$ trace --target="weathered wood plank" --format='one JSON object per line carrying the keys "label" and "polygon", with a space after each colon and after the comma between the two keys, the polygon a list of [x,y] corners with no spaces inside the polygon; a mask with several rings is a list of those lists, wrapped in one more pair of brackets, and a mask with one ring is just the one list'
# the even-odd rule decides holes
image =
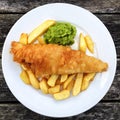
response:
{"label": "weathered wood plank", "polygon": [[2,57],[2,53],[3,43],[0,43],[0,59]]}
{"label": "weathered wood plank", "polygon": [[0,14],[0,43],[3,43],[6,37],[6,36],[8,33],[10,29],[14,24],[23,14]]}
{"label": "weathered wood plank", "polygon": [[116,72],[116,75],[112,84],[108,92],[102,100],[112,100],[110,101],[115,100],[120,100],[120,90],[119,85],[120,87],[120,72],[118,76]]}
{"label": "weathered wood plank", "polygon": [[41,5],[47,4],[50,3],[60,2],[64,3],[68,3],[80,6],[89,10],[94,13],[120,13],[120,1],[118,0],[91,0],[93,1],[87,0],[84,1],[80,0],[33,0],[35,1],[31,0],[23,0],[25,1],[21,0],[1,0],[0,3],[0,12],[3,13],[9,12],[22,13],[28,12],[30,10]]}
{"label": "weathered wood plank", "polygon": [[[64,118],[59,119],[61,120],[88,120],[86,119],[93,120],[119,120],[120,118],[120,103],[116,102],[117,103],[98,103],[97,105],[86,112],[83,113],[75,116]],[[44,120],[42,119],[47,120],[56,120],[57,118],[46,117],[42,115],[37,114],[26,108],[23,105],[19,104],[0,104],[0,120],[39,120],[37,119]]]}
{"label": "weathered wood plank", "polygon": [[0,102],[13,101],[18,101],[16,99],[11,92],[8,87],[4,79],[2,69],[1,62],[1,58],[0,61]]}
{"label": "weathered wood plank", "polygon": [[118,45],[116,44],[120,45],[120,14],[115,14],[117,15],[113,14],[115,15],[107,14],[102,15],[100,14],[95,14],[104,24],[108,29],[111,34],[116,45]]}
{"label": "weathered wood plank", "polygon": [[[5,80],[2,78],[2,80],[0,75],[0,102],[14,101],[17,101],[15,97],[13,95],[6,84]],[[1,71],[0,73],[1,75]]]}

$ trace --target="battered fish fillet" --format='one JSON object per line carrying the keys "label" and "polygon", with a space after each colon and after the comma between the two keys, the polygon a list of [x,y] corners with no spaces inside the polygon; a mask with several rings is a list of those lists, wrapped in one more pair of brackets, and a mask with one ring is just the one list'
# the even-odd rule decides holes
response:
{"label": "battered fish fillet", "polygon": [[34,74],[38,77],[42,77],[47,75],[56,74],[65,74],[82,73],[86,73],[99,72],[106,71],[108,67],[108,64],[94,57],[89,56],[83,53],[78,50],[73,50],[69,47],[62,46],[53,44],[43,44],[45,45],[37,44],[32,44],[24,45],[18,42],[13,41],[11,45],[11,52],[13,55],[13,60],[21,64],[22,64],[29,69],[31,69]]}

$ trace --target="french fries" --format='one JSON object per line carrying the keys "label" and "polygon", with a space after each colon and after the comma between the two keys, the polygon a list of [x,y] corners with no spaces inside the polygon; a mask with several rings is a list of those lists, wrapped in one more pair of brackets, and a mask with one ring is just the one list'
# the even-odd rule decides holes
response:
{"label": "french fries", "polygon": [[75,96],[79,94],[81,90],[82,83],[83,77],[83,73],[78,73],[76,77],[76,78],[73,88],[73,93],[72,91],[73,96]]}
{"label": "french fries", "polygon": [[27,71],[31,85],[35,88],[37,89],[41,88],[39,86],[39,83],[35,76],[32,72],[31,70],[27,70]]}
{"label": "french fries", "polygon": [[[44,94],[51,94],[55,100],[62,100],[66,99],[70,97],[70,93],[72,92],[72,95],[75,96],[79,94],[81,92],[87,89],[90,84],[90,80],[91,82],[94,78],[96,73],[78,73],[70,75],[66,74],[62,75],[58,75],[54,74],[44,78],[41,78],[41,80],[38,80],[32,72],[32,71],[27,68],[22,64],[21,65],[22,70],[20,74],[20,78],[22,79],[25,84],[28,84],[32,86],[36,89],[40,89]],[[46,44],[42,36],[48,28],[56,23],[56,21],[52,20],[47,20],[41,24],[32,31],[29,35],[26,33],[22,33],[20,36],[19,42],[25,45],[28,44],[34,44],[34,43],[37,39],[39,45],[40,44]],[[85,36],[81,33],[80,32],[79,38],[80,42],[79,43],[79,50],[85,53],[86,55],[86,51],[87,49],[92,53],[94,53],[94,44],[90,36],[89,35],[85,35]]]}
{"label": "french fries", "polygon": [[42,79],[39,84],[40,86],[41,91],[46,94],[48,94],[48,90],[49,86],[47,84],[47,80],[46,79]]}
{"label": "french fries", "polygon": [[94,53],[94,44],[90,36],[88,35],[85,36],[85,42],[86,40],[87,47],[91,53]]}
{"label": "french fries", "polygon": [[[80,91],[86,90],[87,89],[89,85],[91,80],[94,78],[95,74],[96,73],[89,73],[87,74],[83,77],[81,81],[80,86],[77,86],[76,82],[77,82],[77,79],[74,85],[73,90],[73,95],[77,95],[79,93],[80,89],[82,90]],[[87,48],[88,48],[88,50],[92,53],[94,53],[94,44],[90,36],[88,35],[87,34],[84,38],[84,36],[81,32],[80,37],[80,48],[79,49],[83,52],[85,53]],[[75,92],[76,91],[77,91],[79,92]],[[78,87],[75,87],[76,86]]]}
{"label": "french fries", "polygon": [[28,34],[26,33],[22,33],[20,37],[19,42],[26,45],[28,41]]}
{"label": "french fries", "polygon": [[80,41],[80,48],[79,46],[80,51],[84,52],[85,54],[87,47],[86,42],[84,38],[84,35],[81,33],[79,37]]}
{"label": "french fries", "polygon": [[69,84],[73,79],[75,76],[75,74],[74,74],[70,76],[69,76],[67,80],[63,83],[63,89],[66,89]]}
{"label": "french fries", "polygon": [[23,81],[25,84],[30,84],[30,81],[26,71],[24,70],[22,70],[21,74],[20,72],[20,77]]}
{"label": "french fries", "polygon": [[53,20],[47,20],[45,21],[37,27],[29,34],[28,39],[28,44],[31,43],[32,43],[37,39],[35,38],[39,38],[37,37],[43,35],[44,32],[51,26],[55,24],[55,21]]}
{"label": "french fries", "polygon": [[45,39],[44,41],[43,37],[39,36],[37,39],[40,45],[41,44],[45,44]]}
{"label": "french fries", "polygon": [[70,95],[70,91],[68,90],[62,90],[61,92],[53,94],[53,97],[57,100],[63,100],[69,97]]}
{"label": "french fries", "polygon": [[89,85],[90,81],[92,81],[93,77],[94,79],[95,73],[89,73],[87,74],[83,77],[83,78],[81,90],[82,91],[87,89]]}
{"label": "french fries", "polygon": [[76,81],[72,80],[68,85],[66,89],[67,90],[71,91],[73,89],[74,83]]}
{"label": "french fries", "polygon": [[55,84],[58,78],[58,77],[59,76],[54,74],[50,76],[50,79],[49,77],[47,84],[48,82],[48,85],[52,87],[56,85]]}
{"label": "french fries", "polygon": [[57,85],[48,89],[49,93],[50,94],[54,94],[59,92],[60,90],[60,85]]}
{"label": "french fries", "polygon": [[66,74],[62,75],[61,76],[60,82],[62,83],[65,82],[66,79],[67,81],[68,75]]}

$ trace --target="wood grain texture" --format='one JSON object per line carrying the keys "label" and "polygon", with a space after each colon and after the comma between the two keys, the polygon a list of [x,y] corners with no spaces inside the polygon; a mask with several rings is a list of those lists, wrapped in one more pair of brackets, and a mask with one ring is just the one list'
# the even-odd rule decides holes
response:
{"label": "wood grain texture", "polygon": [[0,43],[4,43],[6,36],[11,28],[14,24],[23,14],[0,14]]}
{"label": "wood grain texture", "polygon": [[92,1],[88,0],[1,0],[0,5],[0,12],[3,13],[12,13],[10,12],[17,13],[23,13],[27,12],[32,9],[41,5],[47,4],[50,3],[54,3],[59,2],[64,3],[68,3],[83,7],[89,10],[94,13],[120,13],[120,1],[118,0],[90,0]]}
{"label": "wood grain texture", "polygon": [[[58,120],[67,120],[65,119],[72,120],[118,120],[120,119],[120,115],[118,111],[120,111],[120,103],[116,102],[115,103],[111,103],[107,102],[109,103],[99,103],[94,107],[86,112],[83,113],[72,117],[65,118],[61,118]],[[22,105],[20,104],[1,104],[0,107],[0,120],[44,120],[42,119],[47,120],[57,120],[57,118],[46,117],[42,115],[37,114],[33,112],[30,110],[29,110]]]}

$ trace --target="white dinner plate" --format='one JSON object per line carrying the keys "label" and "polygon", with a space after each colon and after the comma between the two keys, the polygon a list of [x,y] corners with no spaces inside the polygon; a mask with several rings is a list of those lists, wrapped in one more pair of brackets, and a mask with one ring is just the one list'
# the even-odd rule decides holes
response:
{"label": "white dinner plate", "polygon": [[[108,91],[113,81],[115,73],[116,67],[116,53],[115,48],[112,37],[111,36],[109,32],[102,22],[94,15],[90,12],[89,11],[77,6],[69,4],[61,3],[52,3],[54,4],[49,4],[38,7],[30,11],[21,17],[13,26],[7,36],[3,47],[2,56],[2,67],[5,79],[8,86],[11,91],[16,98],[25,106],[35,112],[46,116],[57,117],[66,117],[76,115],[84,112],[96,105],[105,95]],[[68,22],[72,24],[76,27],[78,31],[76,37],[78,37],[79,32],[83,32],[85,34],[89,34],[92,38],[95,44],[97,57],[104,61],[108,63],[109,67],[107,71],[102,73],[98,73],[95,78],[94,80],[86,91],[82,92],[77,96],[75,97],[71,96],[70,98],[65,100],[59,101],[54,100],[52,96],[43,94],[40,90],[37,90],[30,86],[23,83],[19,76],[21,71],[20,67],[17,63],[13,62],[13,57],[10,53],[11,43],[14,40],[19,41],[20,34],[24,32],[26,33],[30,33],[33,29],[47,19],[53,19],[57,21],[63,21]],[[78,47],[77,46],[76,41],[72,48]]]}

